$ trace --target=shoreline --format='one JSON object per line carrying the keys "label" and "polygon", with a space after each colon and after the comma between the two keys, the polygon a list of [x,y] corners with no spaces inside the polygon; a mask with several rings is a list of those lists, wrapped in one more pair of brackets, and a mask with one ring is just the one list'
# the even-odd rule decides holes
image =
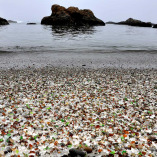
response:
{"label": "shoreline", "polygon": [[73,68],[82,68],[99,69],[103,68],[118,69],[157,69],[157,53],[145,53],[141,52],[135,53],[124,52],[106,53],[88,52],[90,53],[82,53],[76,52],[78,53],[66,52],[30,52],[23,53],[21,52],[13,53],[9,52],[11,53],[1,53],[0,56],[0,69],[9,69],[13,68],[18,69],[22,69],[30,67],[38,68],[51,67],[55,67],[64,68],[68,67]]}
{"label": "shoreline", "polygon": [[128,69],[106,68],[93,69],[83,68],[48,67],[41,68],[7,69],[0,70],[0,117],[1,121],[0,144],[0,154],[6,153],[6,156],[17,155],[24,156],[22,155],[47,156],[53,156],[60,157],[69,153],[69,149],[75,148],[93,152],[86,155],[90,157],[94,155],[98,157],[111,155],[146,156],[155,156],[157,152],[156,144],[157,136],[157,114],[156,107],[157,81],[157,69]]}

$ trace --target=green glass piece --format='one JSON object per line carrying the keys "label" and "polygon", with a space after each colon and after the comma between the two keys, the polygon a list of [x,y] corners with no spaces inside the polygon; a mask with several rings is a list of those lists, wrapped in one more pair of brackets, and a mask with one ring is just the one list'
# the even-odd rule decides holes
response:
{"label": "green glass piece", "polygon": [[26,104],[27,108],[30,108],[29,104]]}
{"label": "green glass piece", "polygon": [[133,128],[129,128],[132,130],[133,130]]}
{"label": "green glass piece", "polygon": [[122,136],[121,139],[122,140],[126,139]]}
{"label": "green glass piece", "polygon": [[67,121],[66,126],[68,126],[70,122],[68,122]]}
{"label": "green glass piece", "polygon": [[112,154],[114,155],[115,153],[115,151],[112,151],[112,152],[109,153]]}
{"label": "green glass piece", "polygon": [[68,145],[68,148],[71,148],[72,146],[73,145]]}
{"label": "green glass piece", "polygon": [[122,151],[122,156],[125,152],[126,154],[126,151]]}
{"label": "green glass piece", "polygon": [[23,136],[20,136],[20,140],[24,139],[23,138]]}
{"label": "green glass piece", "polygon": [[7,134],[8,137],[12,136],[10,135],[12,134]]}
{"label": "green glass piece", "polygon": [[61,119],[62,122],[65,122],[64,119]]}

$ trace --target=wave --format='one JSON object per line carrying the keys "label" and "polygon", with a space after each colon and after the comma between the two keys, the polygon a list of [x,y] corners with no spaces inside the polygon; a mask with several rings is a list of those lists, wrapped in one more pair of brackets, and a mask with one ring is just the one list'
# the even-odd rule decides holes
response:
{"label": "wave", "polygon": [[21,24],[19,23],[24,23],[24,21],[19,20],[15,20],[17,21],[17,23]]}

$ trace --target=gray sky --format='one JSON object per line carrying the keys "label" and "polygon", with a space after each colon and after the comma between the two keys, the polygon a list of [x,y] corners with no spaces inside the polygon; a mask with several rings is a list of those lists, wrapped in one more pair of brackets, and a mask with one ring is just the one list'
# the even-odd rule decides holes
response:
{"label": "gray sky", "polygon": [[148,22],[149,21],[155,23],[157,23],[157,0],[0,0],[0,17],[13,20],[19,20],[27,22],[40,22],[43,17],[51,14],[51,5],[54,4],[58,4],[62,5],[66,7],[73,6],[79,7],[81,9],[91,9],[97,17],[105,21],[114,21],[116,22],[125,20],[130,17],[144,21]]}

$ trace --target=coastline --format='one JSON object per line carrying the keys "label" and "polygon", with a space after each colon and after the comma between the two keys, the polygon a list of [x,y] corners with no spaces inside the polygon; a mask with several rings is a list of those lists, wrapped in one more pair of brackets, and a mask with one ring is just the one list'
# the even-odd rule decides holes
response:
{"label": "coastline", "polygon": [[[157,69],[146,69],[100,68],[98,69],[83,67],[81,63],[79,68],[55,67],[51,66],[35,68],[31,67],[27,68],[20,68],[4,69],[0,70],[0,89],[1,93],[0,98],[0,109],[1,107],[0,118],[2,123],[1,128],[0,143],[1,147],[0,154],[6,153],[5,157],[13,155],[31,155],[52,156],[60,157],[69,153],[69,149],[76,148],[87,149],[87,145],[93,151],[86,156],[94,156],[121,155],[137,156],[135,155],[155,156],[156,150],[155,146],[157,129],[156,119],[157,115],[156,109],[157,77]],[[10,149],[10,151],[6,152],[6,149]]]}
{"label": "coastline", "polygon": [[157,52],[155,51],[151,53],[151,52],[144,51],[138,52],[139,51],[123,52],[119,51],[115,52],[99,52],[92,50],[95,52],[83,52],[78,50],[78,52],[69,52],[65,51],[60,51],[34,52],[36,51],[30,52],[6,52],[0,53],[0,69],[8,69],[12,68],[19,69],[24,69],[29,67],[38,68],[43,68],[49,66],[57,67],[62,68],[70,67],[71,68],[80,68],[85,67],[83,68],[98,69],[104,68],[119,69],[157,69]]}
{"label": "coastline", "polygon": [[[20,18],[25,21],[15,21],[4,19],[0,17],[0,34],[1,38],[0,43],[0,157],[157,157],[157,43],[157,27],[155,15],[155,5],[147,2],[135,2],[131,1],[128,3],[123,2],[111,3],[106,1],[94,2],[71,2],[61,2],[56,1],[57,4],[53,4],[47,13],[45,11],[50,3],[39,2],[38,4],[32,2],[31,5],[25,2],[15,2],[10,5],[7,1],[3,3],[2,11],[8,19],[13,19]],[[105,22],[99,18],[106,20],[109,19],[115,20],[118,22]],[[121,20],[129,16],[133,17],[123,21]],[[61,6],[58,4],[69,5],[68,7]],[[45,15],[50,11],[49,16]],[[148,14],[152,14],[149,18]],[[8,12],[11,11],[12,15]]]}

